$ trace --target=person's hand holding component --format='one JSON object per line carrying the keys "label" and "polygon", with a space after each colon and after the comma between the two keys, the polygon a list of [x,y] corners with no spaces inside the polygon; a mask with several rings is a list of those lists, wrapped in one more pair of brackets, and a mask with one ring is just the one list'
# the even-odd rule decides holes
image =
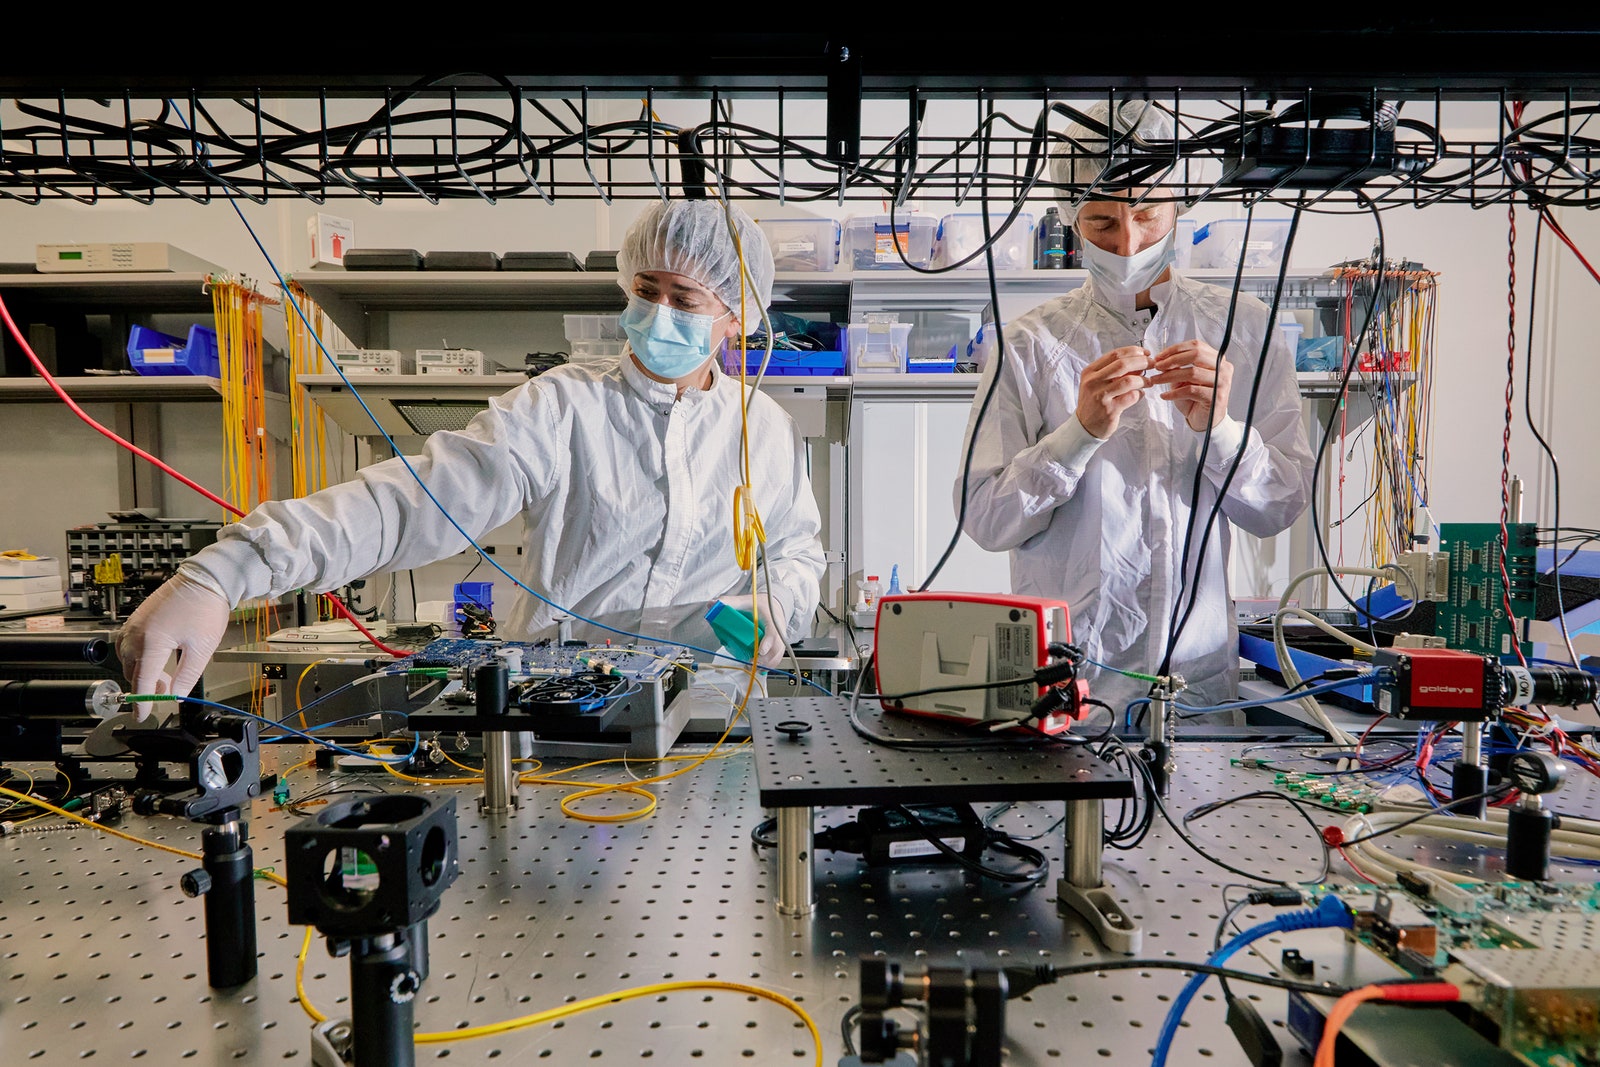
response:
{"label": "person's hand holding component", "polygon": [[1173,402],[1192,430],[1201,433],[1220,424],[1227,414],[1233,367],[1228,361],[1220,359],[1215,348],[1201,340],[1189,340],[1166,347],[1154,357],[1153,364],[1158,373],[1149,378],[1146,383],[1150,387],[1167,386],[1159,395],[1161,399]]}
{"label": "person's hand holding component", "polygon": [[[116,637],[116,650],[136,693],[170,693],[185,697],[192,691],[227,630],[231,607],[223,597],[179,571],[147,597],[128,619]],[[175,676],[166,673],[166,666],[173,651],[180,654]],[[133,709],[139,721],[149,716],[150,704],[144,701]]]}
{"label": "person's hand holding component", "polygon": [[[762,593],[758,619],[761,636],[755,651],[755,659],[758,666],[770,668],[780,666],[785,653],[784,630],[790,613],[777,594]],[[756,615],[756,598],[749,594],[726,596],[719,598],[723,603],[748,615]]]}
{"label": "person's hand holding component", "polygon": [[1109,438],[1119,427],[1121,413],[1139,401],[1144,389],[1154,380],[1145,378],[1145,372],[1157,365],[1147,350],[1138,346],[1127,346],[1112,350],[1086,366],[1080,377],[1076,417],[1086,431],[1102,440]]}

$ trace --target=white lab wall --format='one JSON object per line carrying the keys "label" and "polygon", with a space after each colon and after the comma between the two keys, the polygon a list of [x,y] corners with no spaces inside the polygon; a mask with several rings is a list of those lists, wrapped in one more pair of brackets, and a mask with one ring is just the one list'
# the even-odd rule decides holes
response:
{"label": "white lab wall", "polygon": [[[1443,204],[1424,208],[1398,207],[1381,213],[1388,256],[1411,258],[1441,272],[1430,490],[1436,520],[1480,521],[1497,517],[1506,378],[1506,209]],[[1600,391],[1600,362],[1593,353],[1600,320],[1591,279],[1566,252],[1546,244],[1537,303],[1529,303],[1534,217],[1518,210],[1516,417],[1511,434],[1512,472],[1529,479],[1528,520],[1552,521],[1549,469],[1522,420],[1522,371],[1528,314],[1536,313],[1533,413],[1563,463],[1562,520],[1566,525],[1600,526],[1600,491],[1586,469],[1600,442],[1600,425],[1587,408]],[[357,246],[419,249],[571,250],[581,258],[590,250],[612,248],[645,201],[574,199],[548,204],[532,197],[501,203],[335,200],[320,208],[304,200],[239,205],[281,270],[306,270],[305,221],[318,209],[354,219]],[[92,207],[57,201],[34,205],[0,201],[0,261],[30,261],[37,242],[71,240],[163,240],[250,277],[271,280],[266,262],[230,204],[165,200],[150,206],[111,200]],[[40,502],[15,520],[27,540],[58,537],[67,524],[98,519],[116,500],[114,466],[103,441],[90,439],[63,414],[13,404],[0,410],[0,439],[6,450],[0,481],[8,499]],[[392,317],[393,341],[471,343],[471,337],[507,364],[560,340],[558,315],[493,316],[493,323],[419,312]],[[1371,252],[1376,233],[1370,213],[1306,214],[1291,260],[1295,269],[1314,269]],[[934,433],[920,465],[928,478],[921,540],[932,547],[949,496],[932,491],[955,474],[946,434]],[[811,198],[798,189],[790,204],[743,204],[755,214],[809,213],[836,218],[882,209],[884,203]],[[221,460],[185,427],[174,431],[175,458],[205,480],[218,472]],[[1600,253],[1600,223],[1581,211],[1556,209],[1581,249]],[[930,104],[927,129],[969,129],[976,119],[969,106],[937,102]],[[707,116],[704,101],[658,101],[657,110],[666,121],[698,122]],[[951,565],[951,583],[992,580],[993,562],[958,558]],[[735,120],[772,129],[776,108],[766,101],[738,101]],[[784,112],[793,129],[820,126],[818,102],[791,101]],[[1343,470],[1346,504],[1366,495],[1365,471],[1359,453]],[[472,563],[464,557],[419,580],[419,598],[434,598],[423,585],[447,587],[446,569],[459,578]],[[903,103],[868,104],[868,129],[903,121]],[[1281,582],[1285,562],[1277,557],[1253,562],[1250,581]],[[1202,204],[1194,212],[1198,220],[1243,215],[1238,206]],[[957,205],[915,200],[909,208],[942,215]],[[633,111],[630,103],[609,105],[617,115]],[[1049,201],[1038,197],[1029,207],[1037,215]],[[902,554],[933,551],[908,542]],[[186,491],[175,489],[168,498],[181,505]],[[1031,118],[1030,104],[1013,112]],[[1361,550],[1358,536],[1345,555]]]}

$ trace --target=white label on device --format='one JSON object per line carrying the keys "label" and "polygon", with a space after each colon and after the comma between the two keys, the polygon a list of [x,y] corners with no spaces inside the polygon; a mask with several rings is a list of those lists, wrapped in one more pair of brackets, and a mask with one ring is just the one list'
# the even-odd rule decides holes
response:
{"label": "white label on device", "polygon": [[[1029,676],[1037,669],[1037,653],[1034,626],[1029,622],[1011,624],[1003,623],[995,626],[995,677],[990,681]],[[1032,705],[1033,695],[1028,684],[1017,685],[996,690],[996,707],[1006,710],[1028,708]]]}
{"label": "white label on device", "polygon": [[[902,858],[937,854],[941,851],[931,842],[924,840],[905,840],[890,843],[888,849],[889,858]],[[955,852],[964,849],[964,838],[941,838],[942,843]]]}

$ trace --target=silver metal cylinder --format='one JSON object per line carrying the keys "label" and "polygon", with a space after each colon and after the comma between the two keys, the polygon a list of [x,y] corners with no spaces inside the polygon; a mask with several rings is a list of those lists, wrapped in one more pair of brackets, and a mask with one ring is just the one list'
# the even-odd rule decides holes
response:
{"label": "silver metal cylinder", "polygon": [[1523,479],[1519,476],[1515,476],[1510,479],[1508,495],[1508,521],[1513,524],[1522,522],[1524,494],[1524,486]]}
{"label": "silver metal cylinder", "polygon": [[1476,722],[1463,722],[1462,727],[1462,734],[1463,746],[1461,762],[1475,766],[1482,766],[1482,741],[1484,724]]}
{"label": "silver metal cylinder", "polygon": [[1169,704],[1165,689],[1157,689],[1157,695],[1153,695],[1148,709],[1147,728],[1147,740],[1153,743],[1165,741],[1167,723],[1169,712]]}
{"label": "silver metal cylinder", "polygon": [[1068,884],[1081,888],[1098,888],[1103,882],[1102,858],[1103,854],[1103,802],[1099,798],[1066,801],[1064,830],[1065,876]]}
{"label": "silver metal cylinder", "polygon": [[482,811],[487,814],[496,814],[508,812],[516,805],[515,780],[513,776],[510,735],[503,730],[483,733],[484,769],[484,791],[480,805]]}
{"label": "silver metal cylinder", "polygon": [[786,807],[776,809],[778,865],[778,910],[781,915],[793,917],[807,915],[815,911],[814,871],[813,809],[808,807]]}

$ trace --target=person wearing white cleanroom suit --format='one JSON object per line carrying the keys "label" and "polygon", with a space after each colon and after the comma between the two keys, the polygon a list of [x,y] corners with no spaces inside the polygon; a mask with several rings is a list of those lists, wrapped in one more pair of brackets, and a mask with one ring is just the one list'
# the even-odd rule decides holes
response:
{"label": "person wearing white cleanroom suit", "polygon": [[[1261,301],[1241,293],[1222,360],[1217,357],[1230,311],[1231,291],[1171,272],[1177,206],[1158,188],[1140,205],[1131,202],[1142,190],[1110,185],[1118,170],[1105,173],[1108,106],[1087,111],[1097,126],[1075,125],[1066,132],[1081,148],[1061,147],[1052,160],[1053,181],[1078,186],[1077,196],[1063,191],[1060,206],[1079,235],[1089,277],[1081,288],[1050,300],[1005,327],[1003,359],[989,359],[969,416],[968,442],[990,379],[1000,376],[973,448],[965,531],[989,551],[1010,551],[1013,593],[1066,600],[1074,641],[1098,664],[1151,675],[1161,665],[1182,584],[1194,589],[1194,612],[1183,627],[1170,665],[1191,687],[1179,698],[1186,704],[1213,704],[1237,696],[1239,653],[1227,572],[1232,526],[1266,538],[1289,527],[1309,503],[1313,460],[1304,431],[1293,358]],[[1172,144],[1171,122],[1143,101],[1121,106],[1115,127],[1121,156],[1129,141]],[[1091,668],[1090,693],[1118,710],[1149,692],[1148,683]],[[1201,532],[1235,457],[1239,459],[1196,577]],[[1191,510],[1196,513],[1188,576],[1179,575]],[[1210,438],[1196,501],[1193,484],[1208,426]],[[1248,410],[1259,365],[1260,385],[1253,415]]]}
{"label": "person wearing white cleanroom suit", "polygon": [[[754,605],[749,575],[737,565],[732,527],[734,490],[742,483],[741,412],[750,390],[723,373],[714,354],[769,304],[774,268],[768,241],[746,213],[729,205],[747,267],[742,294],[739,256],[721,203],[697,199],[653,205],[630,228],[618,253],[619,283],[630,297],[621,322],[630,344],[623,358],[557,366],[494,399],[462,432],[434,432],[411,466],[462,528],[475,538],[521,515],[525,526],[520,580],[577,615],[651,638],[717,648],[703,615],[719,598],[748,611]],[[468,543],[396,458],[362,469],[355,478],[307,497],[266,503],[224,530],[135,611],[118,637],[118,652],[138,692],[189,693],[224,633],[230,608],[252,598],[332,589],[369,574],[417,567],[464,551]],[[776,402],[759,393],[749,403],[750,478],[766,537],[760,618],[781,623],[767,629],[757,657],[766,666],[782,659],[783,637],[808,633],[824,566],[819,519],[796,426]],[[520,641],[555,636],[558,611],[520,590],[499,635]],[[574,620],[574,634],[594,639],[625,639]],[[173,651],[182,657],[170,682],[163,671]]]}

